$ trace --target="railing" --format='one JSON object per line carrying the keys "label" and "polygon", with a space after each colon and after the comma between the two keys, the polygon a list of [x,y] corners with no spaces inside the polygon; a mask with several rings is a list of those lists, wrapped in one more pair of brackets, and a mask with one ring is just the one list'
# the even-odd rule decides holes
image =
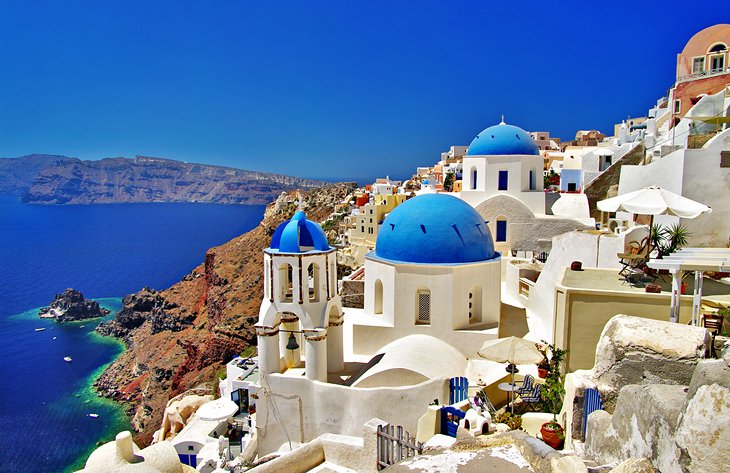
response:
{"label": "railing", "polygon": [[682,82],[689,81],[697,79],[725,74],[730,74],[730,68],[723,68],[719,69],[712,69],[700,72],[685,75],[677,77],[677,82]]}
{"label": "railing", "polygon": [[377,469],[381,470],[402,460],[422,453],[422,443],[417,441],[401,426],[396,427],[389,425],[379,425],[377,428]]}

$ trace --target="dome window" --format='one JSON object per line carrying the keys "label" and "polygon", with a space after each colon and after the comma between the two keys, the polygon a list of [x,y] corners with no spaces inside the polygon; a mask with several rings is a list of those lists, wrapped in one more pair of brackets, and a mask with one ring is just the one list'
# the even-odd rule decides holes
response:
{"label": "dome window", "polygon": [[724,43],[719,43],[714,45],[709,49],[709,53],[714,53],[723,52],[727,51],[727,47]]}

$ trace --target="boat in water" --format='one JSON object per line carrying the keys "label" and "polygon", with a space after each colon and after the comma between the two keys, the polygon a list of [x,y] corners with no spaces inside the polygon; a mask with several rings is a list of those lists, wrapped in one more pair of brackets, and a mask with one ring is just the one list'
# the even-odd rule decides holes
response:
{"label": "boat in water", "polygon": [[70,362],[72,361],[72,358],[68,356],[67,356],[63,358],[65,360],[63,361]]}
{"label": "boat in water", "polygon": [[47,329],[45,328],[35,328],[35,332],[39,332],[44,331]]}
{"label": "boat in water", "polygon": [[99,416],[99,414],[95,413],[92,413],[88,414],[89,417],[94,418],[98,418]]}

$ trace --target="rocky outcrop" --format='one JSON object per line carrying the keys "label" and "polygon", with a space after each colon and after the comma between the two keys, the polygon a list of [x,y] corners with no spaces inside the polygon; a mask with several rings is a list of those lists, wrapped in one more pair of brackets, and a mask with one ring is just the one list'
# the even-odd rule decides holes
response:
{"label": "rocky outcrop", "polygon": [[41,204],[71,204],[149,202],[192,202],[234,204],[267,204],[282,192],[299,188],[311,188],[325,184],[319,181],[275,174],[141,156],[132,159],[124,158],[110,158],[94,161],[87,161],[61,156],[34,155],[26,157],[0,160],[0,193],[20,193],[24,203]]}
{"label": "rocky outcrop", "polygon": [[703,328],[617,314],[606,324],[596,349],[596,364],[592,370],[578,370],[567,375],[565,385],[566,393],[561,416],[566,426],[566,445],[571,446],[573,439],[582,438],[582,424],[585,390],[589,388],[597,389],[600,393],[606,410],[610,413],[614,411],[621,388],[627,385],[644,385],[655,384],[672,385],[684,387],[689,384],[698,363],[708,352],[711,338]]}
{"label": "rocky outcrop", "polygon": [[40,317],[47,318],[52,318],[58,322],[66,322],[97,318],[110,314],[109,310],[101,307],[97,301],[89,300],[85,299],[82,293],[70,288],[61,293],[56,295],[54,299],[48,307],[41,308],[39,312]]}
{"label": "rocky outcrop", "polygon": [[[137,434],[137,442],[148,444],[154,430],[159,428],[168,400],[179,394],[199,386],[210,385],[231,358],[251,348],[255,341],[253,326],[256,322],[263,292],[262,276],[263,250],[269,245],[274,229],[296,211],[298,205],[297,192],[287,192],[266,208],[263,220],[257,228],[220,246],[208,250],[202,263],[172,287],[159,292],[147,288],[125,298],[123,308],[113,321],[100,327],[100,332],[123,337],[129,347],[100,377],[94,384],[101,393],[126,405]],[[302,193],[304,209],[311,220],[323,221],[353,188],[355,184],[336,184]]]}

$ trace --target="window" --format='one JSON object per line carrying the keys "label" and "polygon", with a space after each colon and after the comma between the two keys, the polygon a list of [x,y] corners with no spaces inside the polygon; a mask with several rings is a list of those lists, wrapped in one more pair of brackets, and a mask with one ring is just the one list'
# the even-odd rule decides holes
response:
{"label": "window", "polygon": [[500,170],[498,173],[498,190],[507,190],[508,188],[508,171],[504,170]]}
{"label": "window", "polygon": [[427,289],[417,289],[416,306],[416,324],[423,324],[425,325],[430,324],[430,291]]}
{"label": "window", "polygon": [[711,70],[714,72],[718,72],[723,70],[724,68],[724,56],[722,55],[718,55],[720,56],[715,56],[710,58],[711,64]]}
{"label": "window", "polygon": [[307,271],[308,277],[308,288],[309,302],[319,302],[319,266],[315,263],[311,263],[308,267]]}
{"label": "window", "polygon": [[696,74],[704,72],[704,64],[705,58],[703,57],[697,57],[693,59],[692,72],[694,74]]}
{"label": "window", "polygon": [[720,167],[723,168],[730,168],[730,151],[721,151],[720,162]]}
{"label": "window", "polygon": [[477,170],[475,166],[474,165],[471,169],[471,189],[476,191],[477,187]]}
{"label": "window", "polygon": [[529,190],[533,191],[536,190],[535,170],[530,170],[529,173]]}
{"label": "window", "polygon": [[507,221],[503,219],[498,219],[496,222],[496,242],[507,242]]}
{"label": "window", "polygon": [[710,48],[709,53],[723,52],[727,50],[727,46],[723,43],[719,43],[714,45]]}
{"label": "window", "polygon": [[674,113],[679,113],[681,109],[681,100],[677,99],[674,104]]}
{"label": "window", "polygon": [[288,264],[282,264],[279,269],[279,281],[280,291],[279,297],[280,301],[285,302],[292,302],[293,298],[293,293],[292,278],[293,274],[292,266]]}
{"label": "window", "polygon": [[474,286],[470,289],[468,297],[469,319],[469,323],[477,323],[481,322],[482,314],[482,294],[480,286]]}
{"label": "window", "polygon": [[376,314],[383,314],[383,285],[381,280],[378,279],[375,281],[374,288],[373,313]]}

